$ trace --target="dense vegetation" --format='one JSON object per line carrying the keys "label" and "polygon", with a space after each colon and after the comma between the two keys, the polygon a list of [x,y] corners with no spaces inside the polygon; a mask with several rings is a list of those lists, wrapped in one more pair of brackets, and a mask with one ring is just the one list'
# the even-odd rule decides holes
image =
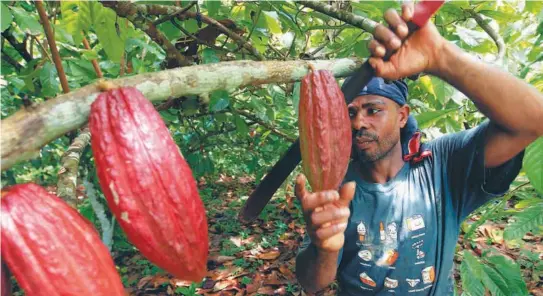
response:
{"label": "dense vegetation", "polygon": [[[176,281],[141,257],[128,241],[108,210],[96,177],[92,153],[88,145],[89,131],[80,125],[50,141],[31,157],[26,157],[7,169],[4,161],[7,156],[2,152],[2,186],[33,181],[56,192],[94,223],[114,256],[126,287],[136,294],[190,295],[212,293],[300,294],[300,288],[292,273],[296,248],[303,232],[303,220],[293,195],[292,178],[288,179],[258,219],[252,225],[241,225],[235,216],[249,193],[297,136],[297,108],[300,84],[286,79],[280,83],[258,84],[248,83],[241,88],[216,90],[212,93],[155,99],[156,105],[197,179],[208,213],[211,236],[210,276],[202,282],[193,284]],[[28,116],[39,116],[31,111],[42,104],[57,104],[55,97],[94,83],[100,78],[115,79],[199,64],[216,64],[219,68],[227,61],[244,60],[273,61],[321,61],[345,58],[365,59],[369,54],[366,46],[372,35],[361,28],[308,8],[297,2],[267,1],[253,2],[207,1],[138,1],[122,4],[79,1],[46,2],[42,4],[50,22],[49,27],[40,19],[36,3],[28,1],[6,1],[1,3],[2,59],[1,69],[2,125],[19,110],[28,110]],[[543,137],[526,149],[523,169],[509,193],[484,205],[463,223],[456,259],[457,293],[482,296],[487,289],[492,295],[543,295],[542,233],[543,213]],[[543,46],[543,1],[452,1],[445,4],[433,20],[443,36],[479,58],[506,70],[543,91]],[[464,95],[435,77],[423,75],[409,84],[410,105],[428,139],[474,127],[485,118]],[[399,2],[353,2],[332,3],[337,9],[380,22],[384,11],[390,7],[399,8]],[[45,34],[50,28],[57,49],[52,51]],[[40,137],[39,132],[24,137]],[[77,186],[69,180],[76,176]]]}

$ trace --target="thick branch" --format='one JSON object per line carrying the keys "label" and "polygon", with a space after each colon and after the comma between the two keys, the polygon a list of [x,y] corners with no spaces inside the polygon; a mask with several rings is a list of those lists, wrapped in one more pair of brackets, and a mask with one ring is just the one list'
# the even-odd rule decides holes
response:
{"label": "thick branch", "polygon": [[291,142],[295,142],[297,137],[293,137],[277,129],[273,126],[261,120],[256,116],[250,112],[246,110],[232,110],[232,112],[234,112],[244,117],[257,123],[270,131],[275,134]]}
{"label": "thick branch", "polygon": [[295,1],[298,3],[322,13],[340,20],[373,34],[374,30],[378,23],[370,19],[348,12],[337,9],[330,5],[324,3],[327,2],[309,1]]}
{"label": "thick branch", "polygon": [[478,13],[474,11],[470,11],[471,16],[475,19],[478,24],[492,39],[495,43],[497,47],[498,51],[495,61],[501,61],[503,58],[505,54],[505,44],[503,38],[491,27],[489,23],[485,22],[484,18]]}
{"label": "thick branch", "polygon": [[[264,60],[261,54],[247,41],[239,35],[226,27],[216,20],[204,15],[189,11],[181,12],[186,9],[178,7],[166,5],[152,4],[147,5],[137,4],[133,4],[126,2],[118,3],[115,1],[101,1],[106,7],[121,6],[123,7],[122,11],[124,15],[120,15],[118,10],[114,8],[120,16],[131,18],[135,18],[139,15],[177,15],[179,19],[194,18],[200,17],[203,22],[209,25],[214,25],[222,32],[234,40],[235,40],[238,45],[246,49],[258,60]],[[152,22],[147,22],[152,26]]]}
{"label": "thick branch", "polygon": [[162,23],[166,22],[184,13],[189,10],[195,5],[197,4],[197,1],[193,1],[190,3],[185,7],[165,17],[158,20],[153,23],[156,27],[157,26]]}
{"label": "thick branch", "polygon": [[64,93],[68,93],[70,91],[67,79],[63,68],[58,50],[56,46],[55,38],[48,18],[43,5],[42,0],[37,0],[35,3],[37,9],[45,32],[46,37],[48,41],[50,49],[53,59],[61,84]]}
{"label": "thick branch", "polygon": [[[269,61],[265,62],[247,61],[237,61],[225,62],[172,69],[153,73],[146,73],[117,79],[110,81],[115,85],[125,87],[132,86],[138,88],[149,101],[160,101],[172,97],[207,94],[217,90],[224,90],[231,91],[244,86],[274,83],[287,83],[301,80],[308,72],[308,65],[312,64],[316,69],[328,69],[337,77],[344,77],[350,75],[363,63],[361,59],[346,59],[303,61]],[[35,156],[45,144],[65,134],[82,126],[87,122],[91,104],[96,98],[100,91],[96,84],[92,84],[66,94],[60,95],[32,108],[23,108],[2,121],[2,137],[0,138],[2,171],[19,162]]]}
{"label": "thick branch", "polygon": [[77,206],[77,201],[76,192],[78,171],[80,158],[83,151],[90,141],[90,131],[88,127],[85,127],[72,143],[61,158],[61,170],[59,173],[57,185],[57,195],[64,200],[74,208]]}
{"label": "thick branch", "polygon": [[1,33],[1,34],[10,44],[13,48],[15,48],[22,57],[28,62],[32,60],[33,59],[29,52],[28,51],[24,43],[22,43],[18,42],[11,32],[11,29],[8,29]]}
{"label": "thick branch", "polygon": [[[105,6],[111,8],[120,16],[126,18],[133,23],[135,27],[140,29],[146,33],[151,39],[165,49],[167,56],[168,64],[168,68],[172,68],[189,65],[190,63],[175,47],[157,28],[151,21],[148,20],[143,16],[148,15],[146,8],[142,14],[140,11],[144,7],[148,6],[134,4],[130,2],[106,1],[100,1]],[[170,13],[176,11],[169,9]],[[148,5],[152,7],[156,5]],[[170,7],[176,9],[178,7]]]}

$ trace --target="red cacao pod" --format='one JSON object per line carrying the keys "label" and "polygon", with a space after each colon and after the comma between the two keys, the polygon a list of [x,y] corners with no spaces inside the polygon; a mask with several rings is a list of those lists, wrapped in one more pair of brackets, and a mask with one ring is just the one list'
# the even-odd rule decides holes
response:
{"label": "red cacao pod", "polygon": [[1,242],[1,253],[2,257],[22,289],[29,295],[45,295],[49,296],[58,295],[126,295],[122,283],[109,252],[96,231],[87,220],[57,196],[49,193],[43,188],[35,184],[28,184],[14,185],[8,193],[1,197],[1,221],[2,225]]}
{"label": "red cacao pod", "polygon": [[302,79],[299,106],[299,123],[300,145],[302,160],[302,168],[311,186],[313,191],[337,190],[347,171],[351,151],[352,139],[351,126],[348,111],[343,94],[331,72],[324,70],[313,70]]}
{"label": "red cacao pod", "polygon": [[134,87],[114,89],[101,93],[92,105],[89,123],[91,134],[91,143],[100,184],[110,207],[129,239],[147,259],[176,277],[184,280],[201,281],[207,270],[208,242],[208,232],[206,214],[191,170],[171,136],[160,115],[142,93]]}

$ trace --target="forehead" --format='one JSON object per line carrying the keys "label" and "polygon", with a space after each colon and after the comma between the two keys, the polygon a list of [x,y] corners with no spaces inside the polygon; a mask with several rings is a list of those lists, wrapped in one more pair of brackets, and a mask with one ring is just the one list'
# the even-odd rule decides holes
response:
{"label": "forehead", "polygon": [[367,104],[368,104],[391,105],[396,103],[391,100],[383,96],[377,95],[372,95],[365,95],[356,97],[349,105],[350,106],[356,106],[361,107]]}

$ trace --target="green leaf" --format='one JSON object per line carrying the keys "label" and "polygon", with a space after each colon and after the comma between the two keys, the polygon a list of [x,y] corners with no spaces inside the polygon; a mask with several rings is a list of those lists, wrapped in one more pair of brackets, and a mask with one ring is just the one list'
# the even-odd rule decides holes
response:
{"label": "green leaf", "polygon": [[[102,7],[99,11],[95,6],[94,26],[98,39],[103,47],[109,59],[115,62],[120,62],[125,47],[124,42],[122,34],[119,36],[116,29],[115,24],[116,14],[110,9]],[[120,25],[125,21],[119,21],[119,27],[124,27]]]}
{"label": "green leaf", "polygon": [[223,90],[218,90],[220,91],[215,91],[211,93],[210,98],[210,102],[211,110],[215,112],[223,110],[229,106],[229,93]]}
{"label": "green leaf", "polygon": [[43,29],[37,19],[37,15],[32,14],[20,7],[10,7],[13,15],[17,24],[21,29],[21,30],[26,31],[34,35],[43,34]]}
{"label": "green leaf", "polygon": [[[80,44],[83,38],[82,31],[88,31],[88,30],[92,23],[90,22],[86,23],[81,20],[89,18],[82,15],[89,11],[87,10],[81,11],[78,6],[80,5],[80,1],[63,1],[60,3],[62,19],[60,27],[67,31],[71,36],[73,40],[74,44]],[[82,5],[87,5],[86,3]]]}
{"label": "green leaf", "polygon": [[0,31],[2,32],[8,28],[10,26],[13,19],[13,16],[9,9],[6,5],[2,4],[0,4],[1,18],[0,23],[1,21],[0,27]]}
{"label": "green leaf", "polygon": [[543,202],[524,209],[513,216],[513,218],[516,220],[510,224],[505,228],[504,235],[504,240],[510,240],[521,239],[527,232],[535,230],[543,224]]}
{"label": "green leaf", "polygon": [[484,271],[483,278],[482,280],[485,286],[485,287],[489,289],[493,296],[509,296],[511,295],[507,284],[502,276],[495,270],[491,267],[487,265],[483,264],[482,266]]}
{"label": "green leaf", "polygon": [[470,256],[473,261],[467,260],[463,260],[460,266],[460,272],[462,284],[463,292],[468,296],[476,296],[484,294],[484,288],[482,283],[474,273],[473,269],[471,268],[470,264],[480,264],[477,262],[473,262],[478,260],[471,255],[472,254],[466,255],[469,252],[464,251],[464,257]]}
{"label": "green leaf", "polygon": [[203,61],[204,64],[215,63],[221,62],[218,56],[216,54],[215,50],[214,50],[210,48],[205,48],[202,53],[202,57]]}
{"label": "green leaf", "polygon": [[208,12],[209,16],[214,17],[217,15],[221,6],[221,1],[213,0],[207,0],[204,2]]}
{"label": "green leaf", "polygon": [[266,20],[267,27],[272,34],[278,34],[282,33],[281,24],[279,20],[279,17],[276,11],[263,11],[262,13],[265,17],[265,22]]}
{"label": "green leaf", "polygon": [[249,128],[247,124],[244,119],[239,116],[236,115],[235,118],[235,123],[238,133],[239,134],[243,136],[248,136]]}
{"label": "green leaf", "polygon": [[508,22],[520,19],[522,15],[518,14],[508,13],[502,11],[496,10],[481,10],[477,12],[481,14],[482,14],[498,21],[503,22]]}
{"label": "green leaf", "polygon": [[178,123],[179,119],[177,114],[174,114],[172,113],[168,110],[163,110],[159,112],[163,119],[165,121],[168,123]]}
{"label": "green leaf", "polygon": [[60,85],[59,81],[57,79],[57,72],[55,67],[51,62],[46,62],[41,69],[39,78],[42,85],[42,93],[47,96],[54,96],[58,94]]}
{"label": "green leaf", "polygon": [[528,295],[526,284],[523,279],[521,271],[519,265],[503,256],[490,256],[485,259],[494,265],[494,269],[499,273],[506,282],[509,289],[509,295]]}
{"label": "green leaf", "polygon": [[370,56],[370,53],[368,47],[369,40],[363,40],[356,42],[356,43],[354,47],[354,51],[357,57],[366,58]]}
{"label": "green leaf", "polygon": [[198,22],[194,19],[190,19],[183,21],[183,26],[189,33],[193,34],[199,31],[200,29],[198,26]]}
{"label": "green leaf", "polygon": [[433,85],[433,89],[437,100],[443,104],[444,106],[448,102],[454,93],[455,89],[447,83],[440,79],[432,75],[431,80]]}
{"label": "green leaf", "polygon": [[533,187],[541,194],[543,194],[543,137],[539,137],[536,141],[530,144],[526,149],[523,161],[523,167]]}
{"label": "green leaf", "polygon": [[449,109],[442,110],[436,111],[429,111],[415,116],[420,128],[426,128],[432,126],[432,124],[441,118],[445,116],[458,110],[457,108],[451,108]]}

